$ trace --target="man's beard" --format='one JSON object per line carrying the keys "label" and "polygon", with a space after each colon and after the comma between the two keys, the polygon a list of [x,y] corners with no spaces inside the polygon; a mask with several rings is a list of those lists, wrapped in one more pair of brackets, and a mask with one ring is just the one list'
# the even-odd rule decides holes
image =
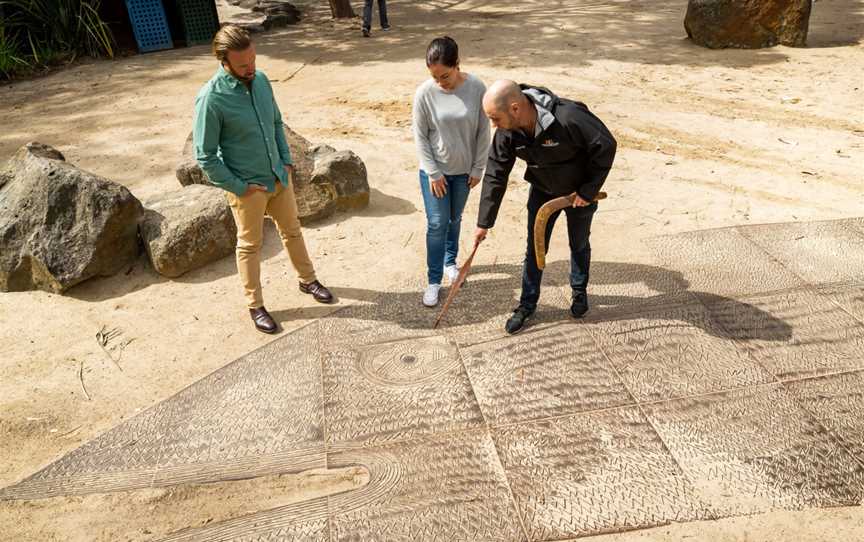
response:
{"label": "man's beard", "polygon": [[248,76],[244,76],[235,71],[232,66],[228,63],[228,68],[231,74],[236,78],[242,82],[246,83],[250,83],[254,80],[255,76],[255,72]]}

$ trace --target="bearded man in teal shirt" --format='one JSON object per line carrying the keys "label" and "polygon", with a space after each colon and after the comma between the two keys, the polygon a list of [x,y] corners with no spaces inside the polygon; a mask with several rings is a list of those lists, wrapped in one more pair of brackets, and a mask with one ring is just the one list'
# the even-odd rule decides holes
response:
{"label": "bearded man in teal shirt", "polygon": [[238,268],[244,287],[250,315],[257,329],[266,333],[275,333],[279,328],[264,306],[260,278],[260,253],[263,237],[263,223],[265,215],[271,217],[300,279],[299,287],[301,291],[312,295],[317,302],[328,303],[333,301],[332,293],[318,281],[303,239],[293,187],[294,168],[285,135],[281,113],[274,97],[272,86],[264,73],[255,69],[255,47],[248,33],[238,26],[228,25],[218,31],[213,42],[213,53],[220,62],[217,72],[202,88],[196,98],[193,137],[195,157],[211,183],[225,190],[238,231],[236,255]]}

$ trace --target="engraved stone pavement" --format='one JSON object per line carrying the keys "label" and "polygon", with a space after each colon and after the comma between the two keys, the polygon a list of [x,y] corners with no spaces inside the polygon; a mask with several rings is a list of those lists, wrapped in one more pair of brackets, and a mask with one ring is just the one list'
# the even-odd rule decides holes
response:
{"label": "engraved stone pavement", "polygon": [[593,262],[590,314],[583,322],[570,319],[566,260],[549,262],[540,307],[533,324],[518,336],[506,336],[502,329],[519,287],[520,261],[478,261],[441,327],[431,329],[436,313],[420,307],[417,287],[386,293],[342,290],[343,297],[364,299],[246,355],[10,487],[0,489],[0,501],[19,501],[238,480],[314,469],[362,466],[369,470],[369,483],[358,489],[174,531],[164,540],[443,541],[530,541],[559,540],[655,526],[788,509],[859,505],[864,491],[864,219],[778,224],[708,230],[651,239],[657,265]]}

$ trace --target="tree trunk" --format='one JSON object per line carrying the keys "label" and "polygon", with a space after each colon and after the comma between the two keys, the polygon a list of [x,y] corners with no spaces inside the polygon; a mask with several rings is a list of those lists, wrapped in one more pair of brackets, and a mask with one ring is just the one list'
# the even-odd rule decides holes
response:
{"label": "tree trunk", "polygon": [[335,18],[352,18],[356,16],[350,4],[350,0],[329,0],[332,16]]}

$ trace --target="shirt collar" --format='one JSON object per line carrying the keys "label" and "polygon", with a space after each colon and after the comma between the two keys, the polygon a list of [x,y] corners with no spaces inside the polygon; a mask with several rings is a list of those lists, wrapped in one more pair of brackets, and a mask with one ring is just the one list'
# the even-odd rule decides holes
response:
{"label": "shirt collar", "polygon": [[242,82],[234,76],[220,64],[217,73],[217,77],[222,80],[229,84],[232,88],[236,88],[242,85]]}

